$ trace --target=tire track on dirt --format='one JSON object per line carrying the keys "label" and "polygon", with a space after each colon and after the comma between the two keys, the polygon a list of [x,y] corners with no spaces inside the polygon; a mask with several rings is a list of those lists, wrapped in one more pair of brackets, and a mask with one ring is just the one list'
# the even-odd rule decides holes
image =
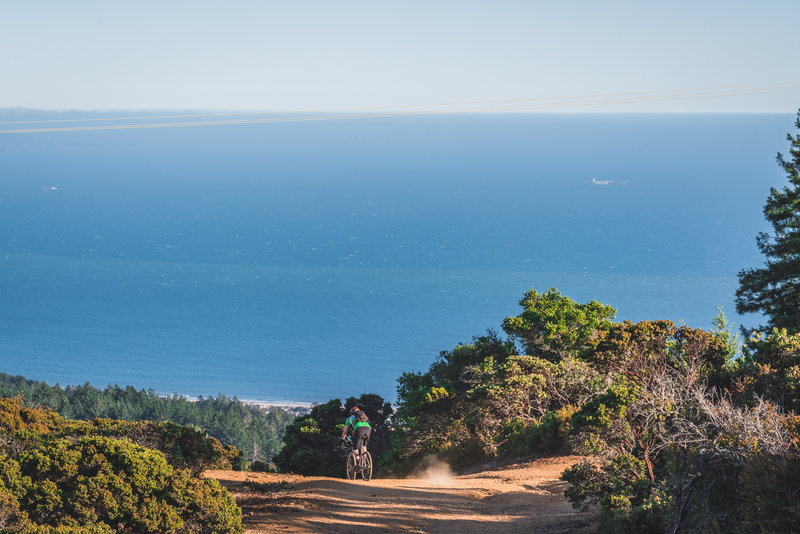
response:
{"label": "tire track on dirt", "polygon": [[576,456],[559,456],[499,467],[453,477],[390,479],[374,479],[369,482],[268,473],[252,473],[228,471],[208,471],[205,476],[218,479],[232,494],[241,507],[247,533],[283,533],[296,534],[319,533],[387,533],[394,532],[468,534],[489,532],[588,533],[594,530],[596,516],[594,512],[575,511],[562,495],[566,485],[558,479],[562,471],[582,459]]}

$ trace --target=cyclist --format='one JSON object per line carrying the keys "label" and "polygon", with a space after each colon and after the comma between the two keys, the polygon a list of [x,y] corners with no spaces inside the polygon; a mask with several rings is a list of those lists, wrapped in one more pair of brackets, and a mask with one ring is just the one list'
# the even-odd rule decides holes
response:
{"label": "cyclist", "polygon": [[356,461],[356,466],[360,467],[361,463],[361,451],[363,446],[365,451],[371,432],[371,428],[365,413],[356,406],[350,410],[350,416],[346,419],[342,435],[342,440],[346,439],[349,427],[353,429],[352,444],[352,448]]}

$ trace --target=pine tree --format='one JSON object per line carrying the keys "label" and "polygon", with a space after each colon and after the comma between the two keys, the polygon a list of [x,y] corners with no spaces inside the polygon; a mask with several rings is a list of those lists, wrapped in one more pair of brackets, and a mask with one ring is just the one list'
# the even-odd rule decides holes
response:
{"label": "pine tree", "polygon": [[[786,138],[791,142],[789,159],[778,152],[777,161],[787,174],[789,185],[779,190],[772,187],[763,210],[766,219],[773,228],[772,234],[759,233],[756,244],[767,259],[763,268],[743,269],[738,274],[740,286],[736,293],[736,309],[738,313],[762,312],[768,319],[767,328],[785,328],[791,333],[800,331],[800,134],[793,136],[789,133]],[[794,126],[800,131],[800,109]]]}

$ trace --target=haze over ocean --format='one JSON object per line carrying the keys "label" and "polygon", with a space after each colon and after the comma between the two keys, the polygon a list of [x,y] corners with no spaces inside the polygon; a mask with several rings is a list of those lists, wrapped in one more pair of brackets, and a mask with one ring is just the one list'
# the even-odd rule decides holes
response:
{"label": "haze over ocean", "polygon": [[770,187],[784,184],[774,153],[785,150],[794,115],[499,114],[117,131],[3,135],[0,144],[0,371],[65,385],[90,381],[101,388],[110,383],[191,395],[225,394],[245,399],[319,401],[374,391],[394,402],[395,379],[405,371],[426,369],[438,354],[518,313],[523,291],[553,287],[580,302],[597,299],[618,309],[617,320],[671,319],[706,329],[720,304],[735,323],[758,324],[758,317],[736,317],[733,302],[738,270],[761,263],[754,236],[767,227],[760,212]]}

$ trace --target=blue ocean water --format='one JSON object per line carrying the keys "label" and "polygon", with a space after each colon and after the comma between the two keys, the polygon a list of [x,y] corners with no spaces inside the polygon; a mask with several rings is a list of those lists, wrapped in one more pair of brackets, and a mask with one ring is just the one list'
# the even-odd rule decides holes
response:
{"label": "blue ocean water", "polygon": [[166,393],[237,396],[242,399],[319,401],[374,391],[394,401],[396,378],[405,371],[426,369],[438,353],[500,324],[505,316],[517,314],[523,291],[555,287],[578,301],[597,299],[618,309],[618,320],[671,319],[707,328],[719,304],[736,323],[757,324],[758,317],[736,317],[733,304],[739,269],[761,264],[754,237],[766,225],[760,212],[769,189],[785,180],[774,159],[792,128],[793,115],[548,115],[505,114],[347,120],[190,128],[0,135],[0,370],[54,383],[130,384]]}

